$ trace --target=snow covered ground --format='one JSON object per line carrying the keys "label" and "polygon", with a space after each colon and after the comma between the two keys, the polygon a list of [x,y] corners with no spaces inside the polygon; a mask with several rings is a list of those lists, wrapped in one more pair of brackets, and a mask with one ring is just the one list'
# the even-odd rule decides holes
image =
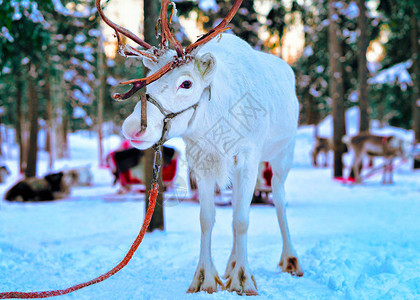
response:
{"label": "snow covered ground", "polygon": [[[309,152],[311,148],[313,129],[306,127],[299,130],[294,166],[287,181],[288,216],[291,235],[305,273],[304,277],[296,278],[280,272],[277,266],[281,254],[282,244],[274,208],[266,206],[253,206],[251,210],[248,245],[249,262],[257,282],[261,299],[420,299],[420,172],[412,172],[409,162],[396,171],[394,186],[380,185],[381,175],[371,177],[363,185],[351,187],[332,181],[331,169],[315,169],[310,166]],[[98,168],[96,139],[93,135],[79,133],[70,137],[72,160],[57,162],[56,169],[91,163],[96,183],[90,188],[75,188],[68,199],[45,203],[10,203],[0,200],[0,291],[30,291],[62,288],[91,279],[111,269],[123,258],[137,234],[142,222],[144,207],[143,199],[113,199],[109,196],[116,191],[108,170]],[[237,299],[238,295],[223,291],[210,295],[204,293],[192,294],[185,293],[191,281],[198,261],[200,237],[199,208],[196,203],[170,201],[165,204],[166,231],[147,235],[130,263],[121,272],[105,281],[57,299]],[[218,207],[212,243],[213,259],[218,272],[222,275],[230,252],[232,240],[230,207]],[[0,184],[0,198],[16,179],[16,150],[7,162],[13,173],[6,183]],[[46,171],[47,155],[40,153],[40,175]],[[104,143],[107,151],[118,146],[118,139],[114,137]]]}

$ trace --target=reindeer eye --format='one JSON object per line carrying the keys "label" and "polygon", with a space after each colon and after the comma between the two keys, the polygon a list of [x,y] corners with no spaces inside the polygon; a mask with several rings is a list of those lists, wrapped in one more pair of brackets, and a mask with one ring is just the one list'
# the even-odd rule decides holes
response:
{"label": "reindeer eye", "polygon": [[180,86],[180,88],[189,89],[191,88],[192,84],[192,82],[188,80],[184,81]]}

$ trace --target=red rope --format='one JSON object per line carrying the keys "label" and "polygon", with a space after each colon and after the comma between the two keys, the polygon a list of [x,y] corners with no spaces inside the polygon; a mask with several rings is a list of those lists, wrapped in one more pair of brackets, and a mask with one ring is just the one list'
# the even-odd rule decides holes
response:
{"label": "red rope", "polygon": [[96,278],[86,282],[78,284],[68,288],[59,290],[44,291],[38,292],[6,292],[0,293],[0,299],[23,298],[44,298],[64,295],[88,286],[101,282],[115,274],[128,264],[141,242],[150,223],[153,213],[155,206],[159,187],[157,183],[153,183],[149,198],[149,206],[145,216],[143,224],[139,233],[136,239],[133,243],[127,254],[121,262],[111,270],[104,274]]}

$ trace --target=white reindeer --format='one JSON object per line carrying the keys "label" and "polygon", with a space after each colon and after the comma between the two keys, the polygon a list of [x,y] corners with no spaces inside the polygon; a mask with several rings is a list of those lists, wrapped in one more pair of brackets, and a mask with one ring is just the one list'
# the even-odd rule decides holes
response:
{"label": "white reindeer", "polygon": [[[169,0],[163,0],[160,20],[162,38],[160,50],[143,45],[144,41],[136,41],[149,50],[141,52],[130,47],[123,50],[127,54],[136,53],[143,58],[144,65],[151,70],[148,78],[129,81],[135,85],[127,94],[114,96],[120,99],[127,98],[140,88],[147,85],[146,94],[149,100],[139,102],[132,113],[123,123],[123,134],[137,148],[146,149],[173,137],[182,137],[186,143],[188,163],[197,180],[200,204],[201,244],[198,266],[188,292],[205,291],[211,293],[217,291],[219,285],[224,287],[213,264],[211,254],[211,234],[215,219],[214,193],[216,185],[223,187],[232,182],[233,186],[233,246],[224,275],[227,290],[248,295],[257,295],[257,287],[248,263],[247,252],[247,235],[250,205],[256,182],[259,162],[269,161],[273,170],[273,198],[283,239],[283,248],[279,265],[283,271],[299,276],[304,275],[292,245],[285,212],[285,181],[292,164],[298,117],[298,103],[295,91],[295,78],[292,69],[280,58],[254,50],[245,42],[232,34],[221,34],[243,1],[236,1],[228,15],[219,25],[195,43],[184,49],[174,40],[168,29],[166,17]],[[116,34],[122,33],[133,39],[119,26],[105,19],[116,30]],[[176,51],[165,48],[166,40],[172,44]],[[145,118],[144,112],[147,106],[147,125],[139,122]]]}

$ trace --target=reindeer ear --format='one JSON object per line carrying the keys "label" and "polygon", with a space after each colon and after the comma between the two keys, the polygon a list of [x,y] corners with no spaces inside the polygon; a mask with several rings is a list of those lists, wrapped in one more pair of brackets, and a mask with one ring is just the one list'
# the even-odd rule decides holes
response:
{"label": "reindeer ear", "polygon": [[216,67],[216,60],[213,55],[209,53],[205,53],[199,57],[196,57],[195,62],[195,66],[197,69],[199,73],[204,80],[205,82],[209,82],[212,80],[215,73]]}
{"label": "reindeer ear", "polygon": [[156,63],[152,60],[150,58],[144,57],[143,58],[143,65],[150,70],[151,69],[155,66]]}

